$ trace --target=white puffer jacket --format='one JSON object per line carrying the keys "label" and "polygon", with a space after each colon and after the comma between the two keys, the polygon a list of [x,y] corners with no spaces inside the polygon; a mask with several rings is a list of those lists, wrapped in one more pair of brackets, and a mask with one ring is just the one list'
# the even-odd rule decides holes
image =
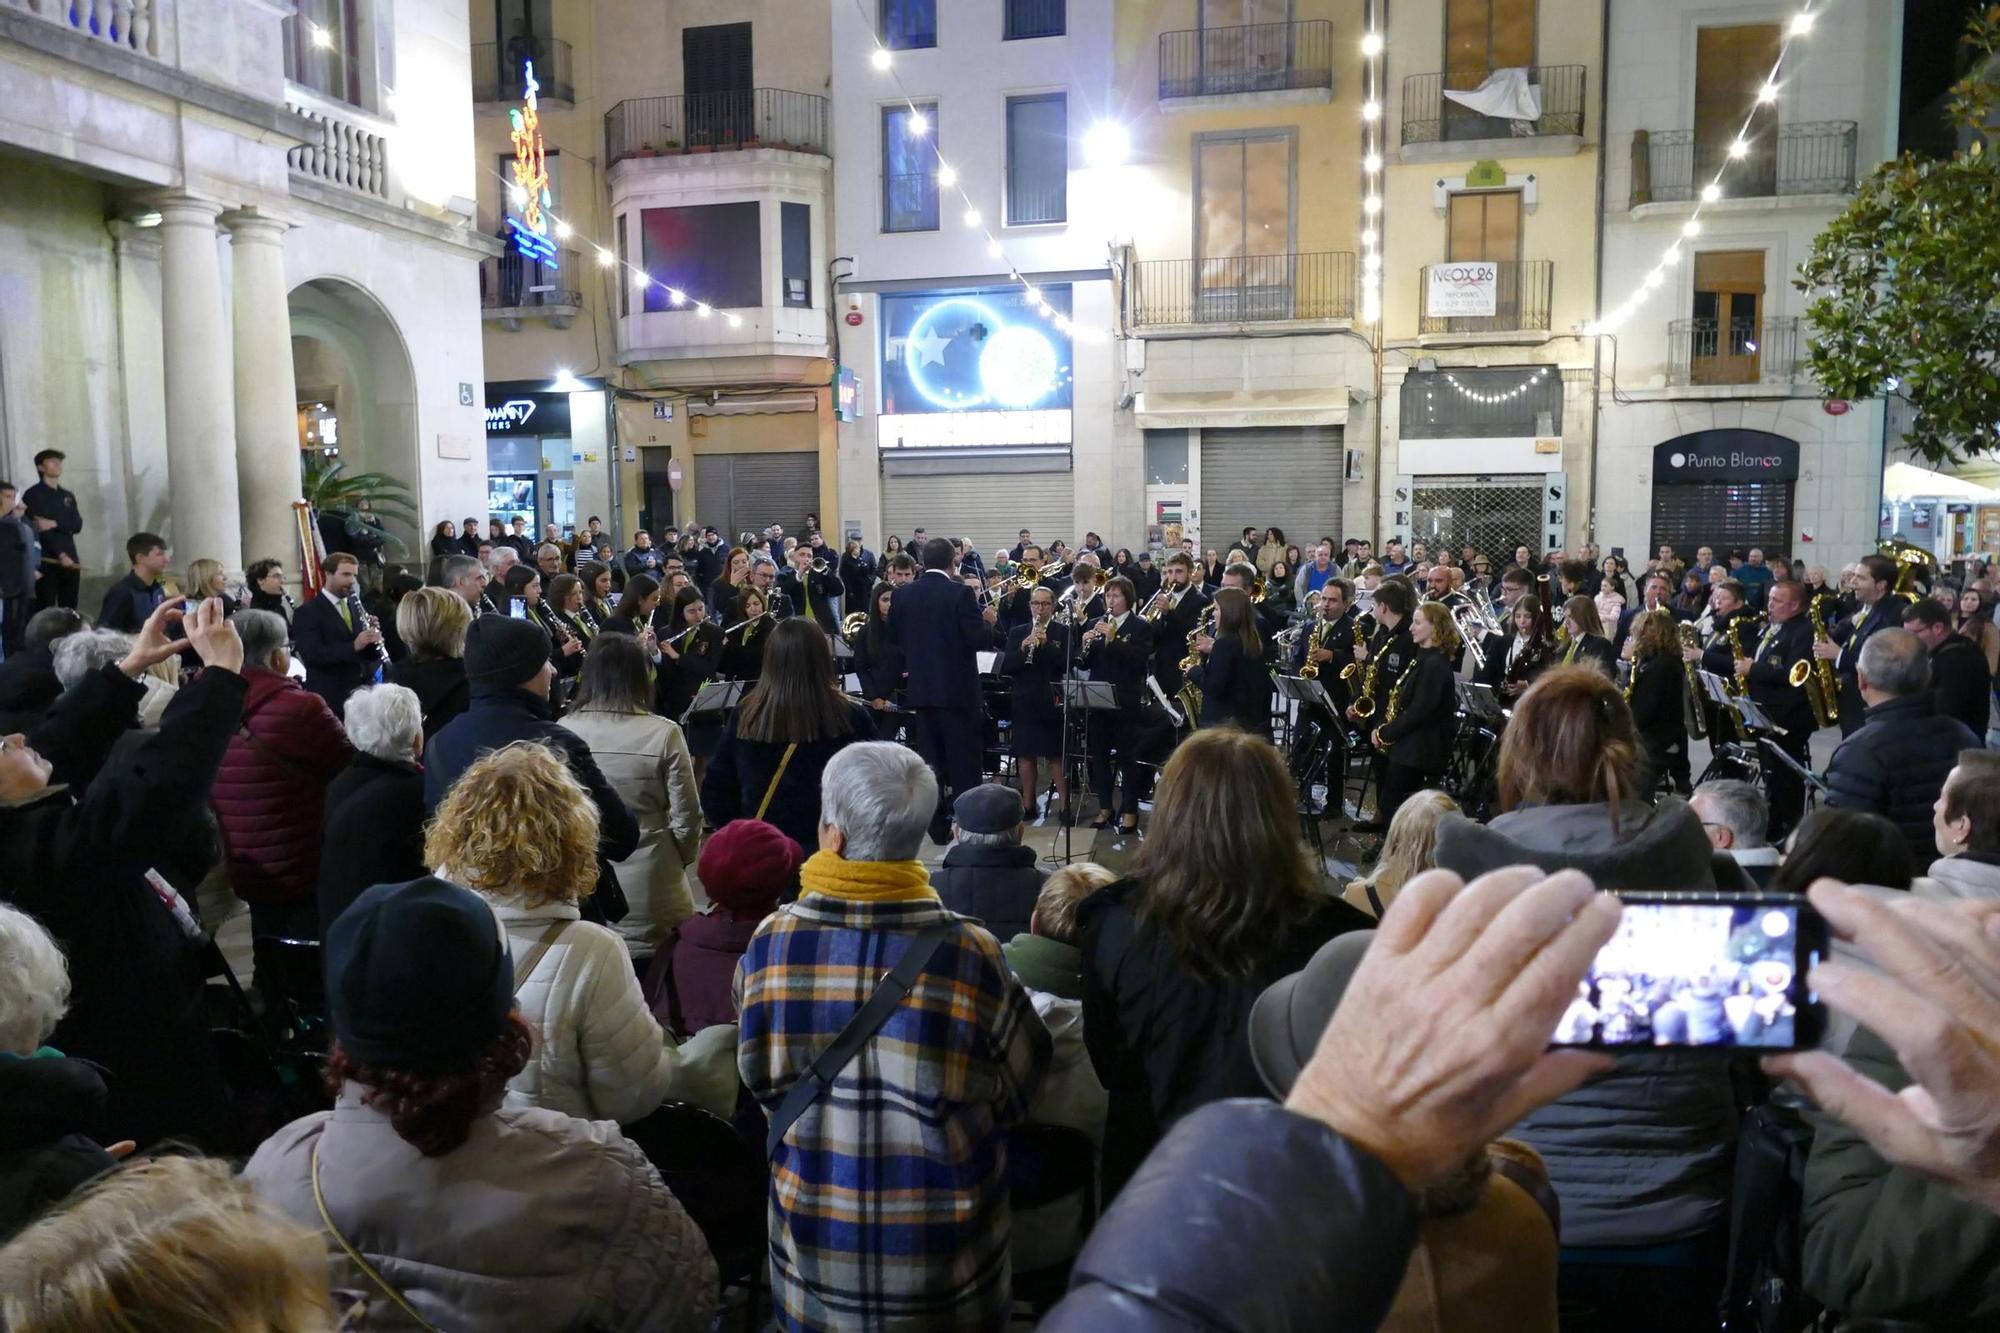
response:
{"label": "white puffer jacket", "polygon": [[734,1104],[736,1027],[727,1025],[706,1041],[678,1047],[651,1014],[622,939],[602,926],[582,921],[573,902],[528,908],[516,900],[485,894],[507,936],[516,964],[524,963],[553,922],[568,922],[517,990],[519,1012],[537,1034],[536,1052],[527,1067],[510,1082],[505,1107],[539,1107],[590,1120],[637,1121],[668,1099],[690,1101],[725,1113]]}

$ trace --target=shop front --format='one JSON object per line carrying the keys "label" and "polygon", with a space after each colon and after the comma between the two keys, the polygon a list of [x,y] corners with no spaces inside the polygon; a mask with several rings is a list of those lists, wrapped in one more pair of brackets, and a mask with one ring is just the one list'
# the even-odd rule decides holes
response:
{"label": "shop front", "polygon": [[1691,561],[1697,549],[1706,545],[1718,552],[1759,548],[1771,556],[1793,553],[1794,489],[1800,473],[1800,446],[1796,441],[1764,431],[1741,429],[1714,429],[1692,433],[1659,443],[1653,449],[1653,502],[1649,551],[1668,544],[1684,559]]}
{"label": "shop front", "polygon": [[552,522],[567,535],[595,513],[608,522],[611,467],[602,389],[590,388],[573,392],[548,392],[546,381],[489,382],[486,403],[487,515],[507,523],[522,517],[533,534]]}

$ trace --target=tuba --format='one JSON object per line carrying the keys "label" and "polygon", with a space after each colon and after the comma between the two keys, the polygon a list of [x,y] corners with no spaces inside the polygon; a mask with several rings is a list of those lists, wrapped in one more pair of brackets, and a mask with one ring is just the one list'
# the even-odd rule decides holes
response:
{"label": "tuba", "polygon": [[1880,543],[1878,553],[1897,564],[1897,576],[1891,595],[1913,603],[1921,599],[1914,587],[1920,571],[1927,584],[1935,579],[1937,568],[1936,558],[1926,549],[1913,543],[1893,538]]}

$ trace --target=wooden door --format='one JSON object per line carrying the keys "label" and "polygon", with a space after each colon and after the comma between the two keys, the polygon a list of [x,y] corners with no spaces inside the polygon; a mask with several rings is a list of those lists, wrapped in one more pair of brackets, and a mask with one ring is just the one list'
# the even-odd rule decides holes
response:
{"label": "wooden door", "polygon": [[1689,349],[1691,380],[1693,384],[1748,384],[1758,382],[1761,376],[1762,332],[1761,303],[1764,292],[1765,251],[1759,250],[1701,252],[1695,256],[1693,316]]}
{"label": "wooden door", "polygon": [[1521,308],[1521,265],[1519,261],[1522,208],[1520,191],[1459,192],[1450,196],[1448,212],[1448,261],[1491,260],[1499,265],[1494,317],[1465,317],[1452,320],[1452,331],[1505,330],[1519,327]]}
{"label": "wooden door", "polygon": [[1728,150],[1755,108],[1746,136],[1750,150],[1749,157],[1730,165],[1725,188],[1732,196],[1761,197],[1775,194],[1777,161],[1777,118],[1775,105],[1758,107],[1757,98],[1776,63],[1783,39],[1780,26],[1775,23],[1702,28],[1698,31],[1691,189],[1698,192],[1728,160]]}

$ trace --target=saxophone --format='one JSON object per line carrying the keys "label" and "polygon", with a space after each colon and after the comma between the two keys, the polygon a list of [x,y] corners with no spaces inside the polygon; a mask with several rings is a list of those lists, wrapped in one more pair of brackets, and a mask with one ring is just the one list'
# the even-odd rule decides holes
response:
{"label": "saxophone", "polygon": [[[1833,725],[1839,721],[1838,682],[1831,661],[1815,657],[1811,659],[1802,659],[1793,665],[1788,680],[1793,687],[1804,687],[1818,727]],[[1831,594],[1822,594],[1810,601],[1809,614],[1816,644],[1830,642],[1826,616],[1826,604]]]}
{"label": "saxophone", "polygon": [[1205,632],[1209,632],[1217,621],[1217,608],[1212,604],[1187,637],[1187,655],[1178,663],[1178,670],[1183,678],[1183,683],[1176,696],[1190,725],[1197,725],[1203,702],[1203,693],[1200,687],[1188,679],[1189,674],[1200,664],[1200,655],[1195,646],[1197,641]]}
{"label": "saxophone", "polygon": [[[1746,626],[1761,621],[1760,617],[1745,612],[1737,615],[1732,619],[1726,636],[1734,658],[1739,659],[1749,658],[1750,652],[1743,641],[1743,632]],[[1731,695],[1739,698],[1747,694],[1747,675],[1735,673],[1726,684]],[[1739,741],[1747,741],[1749,737],[1742,721],[1741,714],[1732,709],[1730,713],[1733,731]]]}
{"label": "saxophone", "polygon": [[[1380,665],[1386,643],[1372,648],[1365,668],[1361,673],[1360,690],[1352,705],[1357,719],[1364,720],[1373,716],[1377,710],[1376,692],[1379,681]],[[1385,640],[1394,635],[1384,635]]]}
{"label": "saxophone", "polygon": [[1404,687],[1418,666],[1417,658],[1413,657],[1412,661],[1393,684],[1384,708],[1382,723],[1375,727],[1370,734],[1370,743],[1375,749],[1385,751],[1387,747],[1382,734],[1385,726],[1394,722],[1399,714]]}
{"label": "saxophone", "polygon": [[1317,680],[1321,669],[1320,664],[1312,660],[1312,654],[1321,648],[1324,631],[1329,623],[1322,619],[1315,624],[1307,637],[1305,660],[1299,669],[1299,678],[1309,680]]}
{"label": "saxophone", "polygon": [[[1703,692],[1699,677],[1699,664],[1682,659],[1686,684],[1686,724],[1690,736],[1697,739],[1706,737],[1706,724],[1702,702]],[[1684,649],[1700,649],[1699,633],[1693,622],[1683,622],[1678,625],[1679,640]]]}

